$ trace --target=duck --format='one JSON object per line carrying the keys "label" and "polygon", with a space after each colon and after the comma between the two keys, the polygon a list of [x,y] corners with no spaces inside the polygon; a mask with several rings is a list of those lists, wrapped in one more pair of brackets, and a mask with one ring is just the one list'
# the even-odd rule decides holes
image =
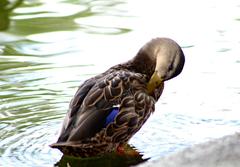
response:
{"label": "duck", "polygon": [[141,47],[135,56],[130,60],[121,64],[115,65],[104,72],[84,81],[79,87],[70,103],[68,111],[63,122],[62,128],[57,142],[50,145],[50,147],[59,149],[65,155],[80,157],[87,157],[100,156],[107,153],[124,151],[124,147],[132,137],[139,130],[154,111],[156,102],[158,101],[163,91],[165,82],[179,75],[183,69],[185,61],[184,53],[178,43],[171,39],[158,37],[151,40]]}

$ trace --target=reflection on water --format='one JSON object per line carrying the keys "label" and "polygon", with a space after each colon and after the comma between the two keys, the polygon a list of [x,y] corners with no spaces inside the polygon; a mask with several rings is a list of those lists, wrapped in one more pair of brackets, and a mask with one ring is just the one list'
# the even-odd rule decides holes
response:
{"label": "reflection on water", "polygon": [[68,165],[70,165],[72,167],[79,167],[79,164],[81,164],[81,167],[89,167],[96,166],[113,167],[126,167],[138,164],[143,162],[146,160],[144,160],[139,157],[131,158],[127,157],[115,156],[110,156],[102,158],[101,156],[100,158],[84,159],[76,158],[63,156],[60,161],[56,164],[56,166],[61,167],[65,167]]}
{"label": "reflection on water", "polygon": [[0,24],[0,31],[8,29],[10,22],[10,17],[9,19],[10,15],[9,17],[11,11],[18,7],[23,1],[24,0],[17,0],[12,3],[11,3],[7,0],[1,0],[0,3],[0,21],[1,19]]}
{"label": "reflection on water", "polygon": [[[97,1],[89,0],[59,0],[45,1],[17,0],[13,1],[1,0],[0,5],[0,125],[0,166],[63,166],[79,164],[83,166],[115,166],[119,164],[127,166],[139,163],[150,158],[155,159],[194,144],[225,135],[237,131],[240,123],[239,107],[240,81],[237,74],[240,70],[239,64],[240,60],[239,53],[240,38],[239,34],[240,22],[239,2],[233,0],[217,2],[211,1],[201,1],[197,3],[187,0],[179,2],[173,0],[169,1],[134,1],[116,0],[112,1],[102,0]],[[114,64],[130,59],[144,42],[154,36],[168,36],[175,39],[183,46],[186,57],[186,65],[182,75],[166,84],[164,93],[156,107],[156,111],[141,130],[129,141],[144,155],[135,157],[108,156],[104,158],[82,159],[63,157],[61,153],[48,146],[56,140],[64,116],[67,110],[69,101],[82,81],[104,70]],[[223,9],[229,9],[228,13],[222,13]]]}
{"label": "reflection on water", "polygon": [[139,164],[148,160],[148,158],[144,159],[140,153],[136,152],[135,148],[128,146],[127,150],[126,150],[128,153],[128,155],[120,155],[113,153],[104,155],[100,157],[92,158],[79,158],[66,156],[62,156],[62,157],[55,165],[55,166],[60,167],[70,166],[73,167],[78,167],[79,165],[82,167],[102,166],[107,167],[126,167],[134,165]]}

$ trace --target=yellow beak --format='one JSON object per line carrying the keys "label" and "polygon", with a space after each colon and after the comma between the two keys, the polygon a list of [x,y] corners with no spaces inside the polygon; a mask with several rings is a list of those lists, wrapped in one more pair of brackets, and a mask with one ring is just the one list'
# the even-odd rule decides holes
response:
{"label": "yellow beak", "polygon": [[160,86],[163,82],[163,81],[159,76],[157,71],[155,71],[151,77],[151,78],[148,83],[147,86],[147,90],[149,94],[152,94],[156,88]]}

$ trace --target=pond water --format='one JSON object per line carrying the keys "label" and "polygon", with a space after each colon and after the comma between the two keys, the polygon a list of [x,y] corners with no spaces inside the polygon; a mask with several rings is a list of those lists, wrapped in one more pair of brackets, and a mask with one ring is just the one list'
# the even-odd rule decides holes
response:
{"label": "pond water", "polygon": [[[103,0],[8,0],[1,0],[0,5],[0,157],[0,166],[22,166],[26,167],[37,166],[73,166],[77,164],[81,166],[127,166],[131,164],[136,164],[150,158],[149,161],[193,145],[239,131],[240,119],[240,0],[204,0],[200,1],[184,0],[157,1],[151,0],[115,0],[111,1]],[[144,156],[137,160],[121,159],[113,157],[80,160],[63,157],[60,152],[48,146],[56,140],[70,100],[79,85],[86,79],[106,70],[112,65],[123,62],[133,57],[141,46],[150,39],[159,36],[169,37],[175,40],[182,46],[186,56],[186,63],[183,73],[177,78],[167,82],[162,96],[157,104],[155,112],[140,131],[129,141]]]}

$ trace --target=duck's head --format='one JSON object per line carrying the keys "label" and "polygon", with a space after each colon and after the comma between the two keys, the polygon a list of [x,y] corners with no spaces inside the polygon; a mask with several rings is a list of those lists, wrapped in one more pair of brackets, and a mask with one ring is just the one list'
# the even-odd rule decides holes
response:
{"label": "duck's head", "polygon": [[134,64],[138,63],[139,67],[143,68],[142,69],[149,77],[150,78],[147,86],[149,92],[151,92],[165,81],[175,77],[179,74],[180,74],[183,68],[185,60],[184,54],[180,46],[174,41],[170,39],[166,38],[156,38],[145,44],[140,50],[137,55],[133,60]]}

